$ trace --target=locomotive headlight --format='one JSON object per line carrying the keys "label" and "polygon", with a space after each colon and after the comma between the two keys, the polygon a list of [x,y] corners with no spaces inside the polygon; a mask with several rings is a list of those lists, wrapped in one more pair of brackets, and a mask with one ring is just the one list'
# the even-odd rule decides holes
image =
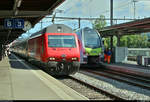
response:
{"label": "locomotive headlight", "polygon": [[73,58],[72,59],[72,60],[76,60],[79,59],[75,57]]}
{"label": "locomotive headlight", "polygon": [[50,58],[48,59],[52,61],[56,59],[54,57],[50,57]]}

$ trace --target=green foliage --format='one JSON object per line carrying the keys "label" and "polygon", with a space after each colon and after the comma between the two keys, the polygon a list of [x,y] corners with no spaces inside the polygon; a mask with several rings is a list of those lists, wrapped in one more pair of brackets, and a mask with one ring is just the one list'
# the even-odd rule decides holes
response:
{"label": "green foliage", "polygon": [[92,24],[94,29],[97,29],[98,31],[103,29],[106,25],[105,16],[104,15],[100,15],[100,18],[99,18],[94,21],[94,24]]}
{"label": "green foliage", "polygon": [[[122,36],[120,40],[120,47],[136,48],[149,48],[150,46],[150,42],[148,41],[148,37],[145,35],[125,35],[127,36]],[[108,48],[108,47],[112,46],[110,44],[110,37],[106,38],[105,38],[104,42],[104,46]],[[117,38],[115,35],[113,38],[113,46],[116,47],[117,45]]]}
{"label": "green foliage", "polygon": [[[122,36],[120,40],[120,45],[121,47],[136,48],[146,48],[150,47],[150,42],[148,42],[148,38],[145,34],[143,35],[130,35]],[[97,29],[98,31],[103,29],[106,25],[107,24],[105,18],[105,16],[104,15],[100,15],[99,19],[95,20],[93,24],[93,28]],[[111,46],[110,43],[110,37],[106,38],[105,38],[104,42],[104,46],[106,47],[110,47]],[[114,36],[113,39],[113,45],[114,47],[117,46],[117,37]]]}
{"label": "green foliage", "polygon": [[117,45],[117,37],[115,36],[113,36],[113,46],[116,47]]}
{"label": "green foliage", "polygon": [[145,35],[128,35],[121,37],[120,42],[120,46],[124,47],[123,46],[130,48],[148,48],[150,46],[150,42],[148,42],[148,37]]}
{"label": "green foliage", "polygon": [[[110,38],[111,39],[109,36],[107,39],[106,37],[104,41],[104,45],[106,48],[110,48],[111,47],[110,40],[111,42]],[[117,46],[117,37],[115,36],[113,36],[113,45],[114,47]]]}
{"label": "green foliage", "polygon": [[110,43],[110,37],[106,38],[105,37],[104,44],[105,48],[109,48],[111,46]]}

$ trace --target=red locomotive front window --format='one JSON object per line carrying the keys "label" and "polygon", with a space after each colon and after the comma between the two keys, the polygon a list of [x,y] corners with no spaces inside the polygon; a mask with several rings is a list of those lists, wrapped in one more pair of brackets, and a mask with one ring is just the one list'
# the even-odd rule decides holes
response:
{"label": "red locomotive front window", "polygon": [[48,46],[51,47],[68,47],[75,48],[76,46],[75,37],[71,35],[48,35]]}

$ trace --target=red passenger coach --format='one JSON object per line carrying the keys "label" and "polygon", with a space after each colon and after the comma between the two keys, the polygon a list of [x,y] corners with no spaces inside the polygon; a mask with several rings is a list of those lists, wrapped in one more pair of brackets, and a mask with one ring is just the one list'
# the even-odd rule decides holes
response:
{"label": "red passenger coach", "polygon": [[[27,56],[28,61],[34,62],[36,64],[42,65],[49,74],[54,75],[66,75],[73,74],[79,70],[80,64],[80,54],[79,45],[79,41],[76,34],[75,34],[71,28],[65,25],[61,24],[54,24],[36,33],[32,34],[26,43],[27,44],[26,53],[26,54],[28,54],[23,56]],[[20,47],[23,44],[19,44]],[[15,51],[14,51],[14,52],[18,53]],[[13,48],[15,49],[14,46]]]}

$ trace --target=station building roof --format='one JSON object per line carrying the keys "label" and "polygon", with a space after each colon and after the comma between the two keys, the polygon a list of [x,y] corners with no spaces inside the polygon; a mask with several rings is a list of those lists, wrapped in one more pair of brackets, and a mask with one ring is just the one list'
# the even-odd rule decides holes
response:
{"label": "station building roof", "polygon": [[133,21],[120,24],[117,24],[112,26],[104,27],[105,28],[98,32],[104,37],[115,35],[117,36],[118,35],[122,36],[125,35],[136,34],[140,34],[146,32],[150,32],[150,18],[146,18],[142,19]]}
{"label": "station building roof", "polygon": [[0,43],[4,44],[8,44],[14,40],[23,33],[26,32],[21,29],[5,29],[4,26],[4,19],[9,18],[20,18],[25,20],[23,21],[30,21],[33,27],[37,22],[38,22],[44,17],[47,15],[48,15],[52,14],[53,10],[58,6],[66,0],[1,0],[0,5]]}

